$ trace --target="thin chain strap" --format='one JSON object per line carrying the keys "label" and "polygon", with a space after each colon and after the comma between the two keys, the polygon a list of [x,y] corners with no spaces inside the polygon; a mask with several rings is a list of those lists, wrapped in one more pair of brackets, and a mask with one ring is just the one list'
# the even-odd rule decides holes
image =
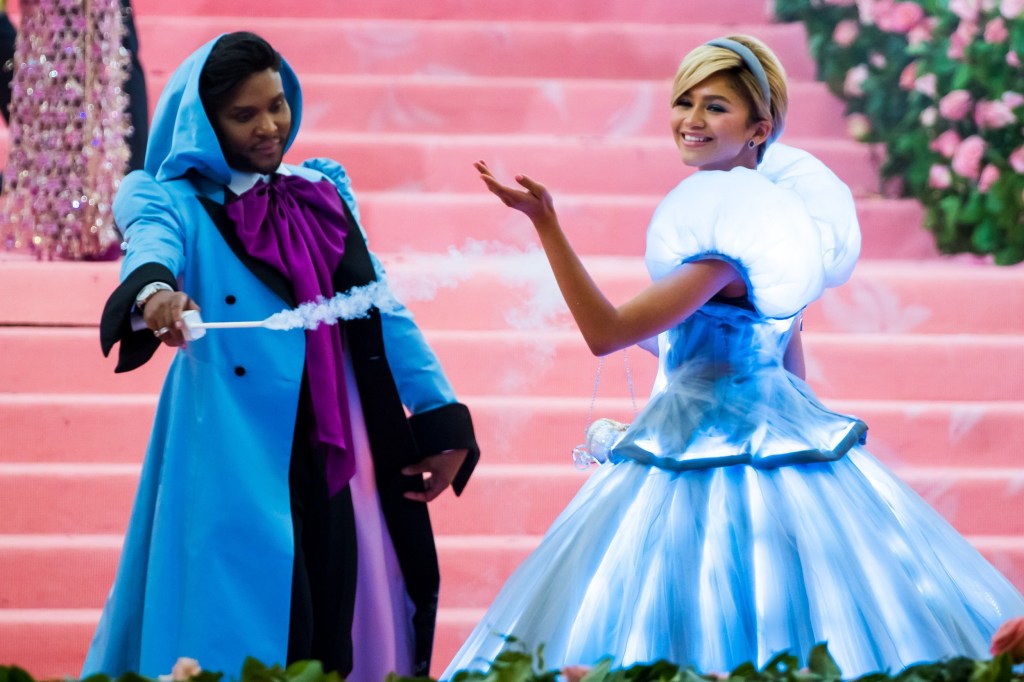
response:
{"label": "thin chain strap", "polygon": [[[585,470],[592,464],[600,461],[593,456],[586,442],[576,445],[572,452],[573,463],[578,469]],[[586,435],[592,423],[604,361],[604,355],[599,360],[592,396],[583,430]],[[628,350],[623,350],[623,358],[625,371],[634,417],[638,412],[635,396],[635,392],[629,360]]]}

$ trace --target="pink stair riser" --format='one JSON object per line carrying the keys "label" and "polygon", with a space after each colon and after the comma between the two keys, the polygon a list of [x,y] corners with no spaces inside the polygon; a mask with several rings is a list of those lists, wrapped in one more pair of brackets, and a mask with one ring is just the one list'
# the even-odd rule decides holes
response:
{"label": "pink stair riser", "polygon": [[[370,247],[384,254],[413,252],[446,253],[451,246],[464,251],[469,241],[496,242],[520,250],[537,243],[531,225],[523,216],[505,208],[481,186],[464,193],[439,193],[429,188],[414,188],[408,192],[362,192],[356,184],[364,228],[369,232]],[[560,194],[555,197],[561,223],[575,248],[582,254],[641,257],[644,253],[646,228],[662,196],[646,193],[641,195],[588,194]],[[857,209],[862,235],[861,265],[872,259],[938,259],[933,237],[922,227],[923,211],[916,201],[862,197],[857,199]],[[425,225],[425,230],[409,230],[408,225]]]}
{"label": "pink stair riser", "polygon": [[[317,133],[299,134],[285,158],[296,163],[318,155],[338,159],[346,166],[357,191],[482,192],[481,181],[471,163],[483,159],[500,179],[511,182],[514,174],[523,173],[545,184],[555,197],[571,193],[606,194],[612,195],[666,193],[694,170],[683,165],[670,134],[629,138],[595,138],[546,135],[501,136],[491,135],[444,137],[429,135],[384,133],[378,134]],[[787,137],[787,143],[806,149],[832,168],[857,196],[878,192],[878,169],[869,147],[850,140]]]}
{"label": "pink stair riser", "polygon": [[491,21],[614,22],[687,23],[739,23],[757,21],[770,21],[772,17],[767,5],[743,0],[720,0],[713,4],[694,4],[682,5],[676,0],[647,0],[639,5],[631,0],[603,0],[598,3],[581,0],[552,3],[545,0],[522,0],[512,3],[502,0],[432,0],[428,2],[409,2],[405,0],[364,0],[356,4],[342,0],[324,0],[314,3],[283,4],[274,0],[179,0],[171,4],[158,0],[135,0],[132,5],[136,15],[142,17],[153,15],[188,16],[216,15],[225,16],[292,17],[324,19],[338,17],[442,20]]}
{"label": "pink stair riser", "polygon": [[[708,40],[725,34],[754,33],[776,51],[791,80],[814,80],[814,64],[806,51],[805,32],[799,24],[758,24],[756,15],[743,24],[729,26],[722,23],[642,24],[631,23],[569,24],[534,22],[417,21],[336,17],[324,19],[247,17],[244,26],[268,39],[300,75],[322,73],[406,74],[487,75],[657,80],[671,78],[686,52]],[[173,68],[199,46],[225,32],[239,30],[241,24],[235,16],[140,16],[136,22],[146,62],[152,72]]]}
{"label": "pink stair riser", "polygon": [[[829,401],[829,407],[839,412],[856,415],[869,425],[868,446],[875,455],[891,466],[1000,468],[1017,466],[1024,442],[1024,401],[997,401],[993,402],[843,401]],[[0,394],[0,463],[140,464],[145,450],[155,410],[156,396],[140,394],[33,394],[24,396]],[[628,423],[634,415],[630,398],[599,398],[592,407],[589,394],[570,397],[460,396],[470,407],[485,464],[569,464],[571,449],[581,440],[588,420],[606,416]],[[625,382],[623,367],[610,363],[605,369],[605,382]],[[637,407],[642,407],[646,398],[637,396]]]}
{"label": "pink stair riser", "polygon": [[[0,465],[0,498],[5,501],[5,513],[0,519],[0,534],[41,534],[58,533],[115,534],[124,533],[138,480],[138,467],[131,465]],[[569,462],[556,465],[482,465],[460,499],[447,495],[431,504],[434,527],[437,534],[476,535],[495,533],[533,535],[543,533],[576,492],[588,474],[576,471]],[[899,474],[963,534],[1024,535],[1024,512],[1019,502],[1024,469],[924,468],[899,469]],[[494,505],[495,499],[509,500],[508,504]]]}
{"label": "pink stair riser", "polygon": [[[805,331],[812,332],[961,334],[1024,334],[1024,317],[1005,312],[1024,308],[1024,268],[1004,268],[940,262],[918,263],[862,260],[848,283],[828,291],[805,311]],[[468,238],[447,253],[380,253],[395,290],[415,314],[418,325],[426,329],[507,330],[536,311],[539,304],[550,305],[552,325],[564,323],[569,317],[554,291],[554,280],[535,241],[484,244]],[[0,325],[11,326],[69,325],[95,327],[106,299],[118,284],[118,263],[41,263],[29,260],[0,263],[0,289],[10,297],[0,303]],[[637,257],[584,257],[587,268],[612,302],[623,302],[643,290],[650,282],[643,260]],[[587,221],[577,221],[570,232],[582,235]],[[482,247],[493,255],[480,257],[470,255]]]}
{"label": "pink stair riser", "polygon": [[[302,134],[335,131],[378,133],[428,133],[442,135],[503,134],[513,133],[605,136],[614,138],[669,135],[671,74],[654,81],[571,79],[502,78],[471,78],[441,75],[397,76],[315,74],[302,77],[304,109],[301,127]],[[786,130],[790,137],[845,137],[847,133],[842,101],[830,93],[822,82],[797,81],[790,84],[790,98],[800,104],[787,113]],[[153,109],[167,79],[151,78],[147,84]]]}
{"label": "pink stair riser", "polygon": [[[0,589],[0,609],[102,609],[114,577],[120,554],[120,538],[116,536],[84,536],[81,541],[68,542],[63,536],[0,536],[0,573],[8,578]],[[437,543],[442,578],[440,605],[442,609],[481,609],[490,604],[505,581],[539,542],[539,536],[438,536]],[[976,536],[970,539],[993,564],[1017,585],[1024,585],[1024,544],[1016,538]]]}
{"label": "pink stair riser", "polygon": [[[1024,400],[1024,342],[1019,335],[979,335],[847,334],[807,332],[804,336],[808,381],[824,398],[906,400]],[[427,330],[426,334],[458,395],[590,396],[598,363],[572,328],[562,331],[461,331]],[[0,385],[10,392],[65,393],[156,393],[174,351],[162,347],[152,361],[137,371],[113,375],[114,359],[101,357],[95,329],[50,329],[0,328],[0,352],[6,360],[0,366]],[[629,356],[636,393],[644,396],[653,382],[656,360],[644,351],[633,350]],[[605,397],[628,397],[628,383],[606,381],[601,390]],[[222,330],[244,339],[245,330]],[[614,353],[608,362],[621,363]]]}

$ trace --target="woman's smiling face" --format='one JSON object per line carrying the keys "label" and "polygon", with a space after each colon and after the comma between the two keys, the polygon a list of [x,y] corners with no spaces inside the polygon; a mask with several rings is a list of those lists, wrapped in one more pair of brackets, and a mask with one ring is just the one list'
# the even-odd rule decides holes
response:
{"label": "woman's smiling face", "polygon": [[[751,121],[751,109],[746,97],[734,87],[732,77],[725,73],[717,73],[702,81],[681,95],[674,104],[671,116],[671,126],[683,163],[704,170],[728,170],[739,166],[757,168],[757,146],[765,140],[771,129],[767,121]],[[752,140],[755,146],[748,145]]]}

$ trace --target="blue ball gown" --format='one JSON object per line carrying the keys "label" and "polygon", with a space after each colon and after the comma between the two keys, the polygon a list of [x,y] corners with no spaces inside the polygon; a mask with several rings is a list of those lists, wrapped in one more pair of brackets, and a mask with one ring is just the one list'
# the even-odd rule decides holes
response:
{"label": "blue ball gown", "polygon": [[682,182],[658,207],[648,232],[647,265],[655,280],[691,259],[720,258],[733,262],[747,281],[749,296],[741,301],[711,301],[689,318],[659,336],[659,369],[651,399],[524,563],[515,571],[441,678],[449,679],[459,670],[486,669],[512,636],[531,649],[542,644],[546,668],[592,664],[610,656],[615,667],[663,659],[705,671],[726,671],[749,661],[761,666],[782,650],[804,658],[816,643],[826,642],[846,678],[959,655],[985,658],[993,632],[1007,618],[1024,614],[1024,601],[1018,591],[933,509],[873,457],[863,445],[867,427],[861,420],[827,410],[803,381],[783,369],[783,355],[803,308],[829,287],[847,280],[859,252],[859,232],[849,192],[816,158],[777,144],[759,170],[701,171]]}

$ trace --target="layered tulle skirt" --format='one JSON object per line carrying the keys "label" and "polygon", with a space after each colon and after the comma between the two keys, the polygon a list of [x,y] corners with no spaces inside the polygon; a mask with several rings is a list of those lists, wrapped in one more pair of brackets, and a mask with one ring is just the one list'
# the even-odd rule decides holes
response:
{"label": "layered tulle skirt", "polygon": [[617,667],[663,659],[709,671],[724,671],[748,661],[763,665],[776,653],[787,650],[803,658],[816,643],[826,642],[846,677],[959,655],[987,657],[990,636],[1006,618],[1024,614],[1024,599],[977,551],[928,505],[858,445],[837,460],[760,469],[746,464],[674,472],[627,459],[601,465],[550,529],[535,552],[515,572],[445,672],[446,679],[459,670],[487,668],[511,635],[528,647],[543,646],[546,667],[593,663],[610,656]]}

